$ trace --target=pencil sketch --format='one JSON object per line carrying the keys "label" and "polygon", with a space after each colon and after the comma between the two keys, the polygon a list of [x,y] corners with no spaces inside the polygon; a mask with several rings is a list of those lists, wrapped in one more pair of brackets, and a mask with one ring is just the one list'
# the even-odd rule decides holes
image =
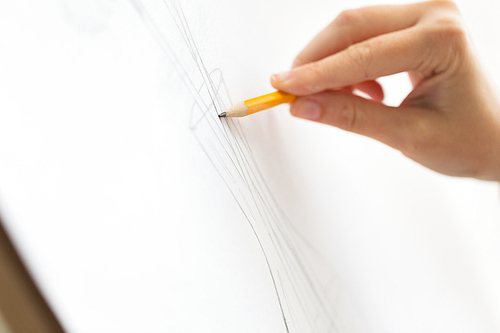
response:
{"label": "pencil sketch", "polygon": [[[190,112],[190,128],[197,141],[208,157],[230,190],[236,202],[245,216],[262,250],[263,258],[266,262],[275,289],[277,304],[282,312],[284,329],[288,332],[338,332],[339,328],[335,316],[334,302],[335,298],[335,278],[331,274],[318,274],[314,271],[312,258],[320,259],[313,249],[294,227],[265,184],[242,127],[238,119],[220,119],[217,115],[233,104],[223,78],[223,73],[218,69],[207,69],[200,54],[179,1],[175,0],[166,0],[153,4],[134,0],[130,0],[137,13],[154,36],[166,57],[173,65],[192,96],[192,100],[184,112]],[[182,38],[184,48],[173,50],[171,46],[171,39],[176,36]],[[318,267],[326,265],[322,262]]]}

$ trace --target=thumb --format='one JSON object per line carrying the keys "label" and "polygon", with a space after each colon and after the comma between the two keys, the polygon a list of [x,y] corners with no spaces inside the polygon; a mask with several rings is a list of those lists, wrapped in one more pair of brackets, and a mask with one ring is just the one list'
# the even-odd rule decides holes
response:
{"label": "thumb", "polygon": [[344,130],[371,137],[403,152],[413,151],[412,146],[417,147],[421,132],[430,127],[426,124],[433,120],[427,109],[407,106],[401,107],[391,107],[353,95],[345,91],[326,91],[318,94],[299,97],[291,104],[290,111],[294,116],[334,126]]}

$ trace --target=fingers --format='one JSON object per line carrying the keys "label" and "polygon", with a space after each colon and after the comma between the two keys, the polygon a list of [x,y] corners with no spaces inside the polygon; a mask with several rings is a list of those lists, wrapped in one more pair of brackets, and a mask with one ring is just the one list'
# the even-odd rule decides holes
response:
{"label": "fingers", "polygon": [[366,94],[373,100],[378,102],[382,102],[384,98],[384,92],[382,87],[377,81],[373,80],[359,83],[351,86],[344,87],[338,90],[346,92],[352,94],[356,90],[357,90]]}
{"label": "fingers", "polygon": [[352,86],[352,88],[360,91],[366,94],[372,98],[374,100],[378,102],[382,102],[384,98],[384,92],[382,87],[377,81],[373,80],[369,81],[367,81],[356,84]]}
{"label": "fingers", "polygon": [[391,32],[408,28],[416,24],[420,18],[424,11],[424,6],[420,3],[416,4],[389,6],[375,6],[346,11],[342,12],[339,16],[314,38],[298,55],[295,60],[292,67],[297,67],[323,58],[338,52],[353,44],[363,41],[369,38]]}
{"label": "fingers", "polygon": [[379,36],[351,46],[347,49],[325,58],[293,69],[287,73],[276,74],[271,77],[271,84],[277,89],[301,96],[320,92],[329,89],[336,89],[374,79],[383,76],[390,75],[405,71],[420,70],[424,61],[430,58],[430,52],[437,53],[435,49],[429,49],[433,45],[429,41],[428,34],[422,32],[419,26]]}
{"label": "fingers", "polygon": [[415,129],[420,128],[423,121],[427,116],[423,109],[411,107],[401,107],[397,108],[391,107],[353,95],[343,91],[329,91],[314,95],[298,98],[290,107],[291,113],[295,116],[330,125],[352,132],[373,138],[401,151],[407,151],[409,146],[414,140],[413,136],[419,135]]}
{"label": "fingers", "polygon": [[413,87],[415,88],[425,77],[422,73],[414,71],[409,71],[408,74]]}

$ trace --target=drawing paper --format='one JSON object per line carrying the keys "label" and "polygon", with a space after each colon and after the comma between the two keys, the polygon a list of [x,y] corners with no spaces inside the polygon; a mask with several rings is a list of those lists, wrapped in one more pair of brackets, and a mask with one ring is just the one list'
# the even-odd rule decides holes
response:
{"label": "drawing paper", "polygon": [[[368,5],[374,1],[268,1],[88,0],[53,0],[4,2],[0,6],[0,213],[13,240],[40,289],[68,332],[439,332],[495,331],[500,326],[499,203],[497,184],[446,177],[427,170],[380,143],[319,124],[292,118],[285,105],[241,119],[219,119],[216,115],[238,101],[271,92],[270,74],[288,69],[294,57],[310,39],[344,9]],[[381,79],[388,92],[387,103],[396,105],[411,88],[406,76]],[[471,21],[481,13],[469,1],[462,1]]]}

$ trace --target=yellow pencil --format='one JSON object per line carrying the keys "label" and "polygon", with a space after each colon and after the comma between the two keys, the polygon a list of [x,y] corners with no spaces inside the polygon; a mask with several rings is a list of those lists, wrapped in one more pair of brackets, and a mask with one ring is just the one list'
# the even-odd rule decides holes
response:
{"label": "yellow pencil", "polygon": [[277,91],[272,93],[239,102],[220,114],[219,113],[219,117],[241,117],[245,116],[270,108],[283,103],[290,103],[294,101],[296,97],[295,95],[289,94],[281,91]]}

